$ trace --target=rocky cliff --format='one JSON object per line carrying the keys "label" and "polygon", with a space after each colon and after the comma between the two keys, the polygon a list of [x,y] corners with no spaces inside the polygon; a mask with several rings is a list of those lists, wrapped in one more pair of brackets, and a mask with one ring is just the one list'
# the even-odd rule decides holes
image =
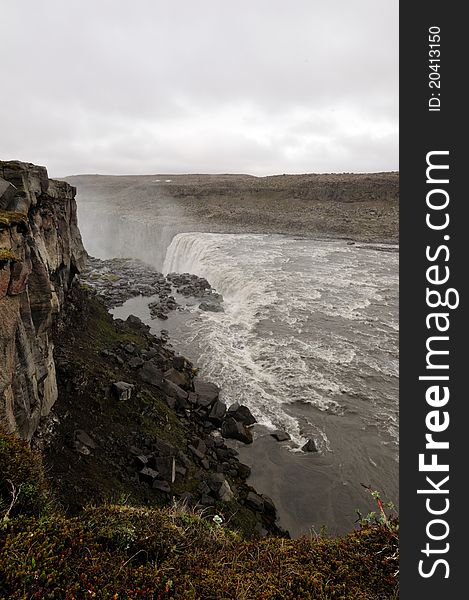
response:
{"label": "rocky cliff", "polygon": [[67,291],[74,277],[84,265],[86,256],[77,224],[75,197],[75,188],[64,182],[49,180],[46,168],[16,161],[0,162],[0,422],[7,430],[16,431],[25,439],[31,439],[41,418],[49,412],[57,397],[57,386],[50,329],[55,315],[60,309]]}

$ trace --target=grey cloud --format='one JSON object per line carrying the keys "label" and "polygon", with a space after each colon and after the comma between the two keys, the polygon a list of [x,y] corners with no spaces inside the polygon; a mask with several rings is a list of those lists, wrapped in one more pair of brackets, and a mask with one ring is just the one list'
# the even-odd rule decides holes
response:
{"label": "grey cloud", "polygon": [[6,85],[0,101],[1,113],[0,156],[45,163],[53,176],[84,172],[128,173],[163,172],[235,172],[266,173],[397,169],[398,67],[398,1],[294,0],[240,0],[231,3],[218,0],[183,1],[131,0],[17,0],[2,5],[0,44]]}

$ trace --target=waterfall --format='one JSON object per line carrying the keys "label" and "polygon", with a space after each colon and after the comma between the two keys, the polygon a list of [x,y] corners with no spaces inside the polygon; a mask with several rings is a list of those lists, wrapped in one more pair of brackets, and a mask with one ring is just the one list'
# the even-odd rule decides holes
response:
{"label": "waterfall", "polygon": [[[231,308],[237,307],[241,309],[248,307],[256,309],[275,300],[277,294],[267,290],[262,281],[251,277],[252,270],[243,255],[243,261],[237,260],[240,241],[255,243],[263,239],[262,235],[217,234],[192,232],[177,234],[172,240],[167,250],[163,266],[163,273],[175,272],[180,273],[188,272],[206,278],[215,289],[231,304]],[[259,268],[259,257],[256,255],[254,264]]]}

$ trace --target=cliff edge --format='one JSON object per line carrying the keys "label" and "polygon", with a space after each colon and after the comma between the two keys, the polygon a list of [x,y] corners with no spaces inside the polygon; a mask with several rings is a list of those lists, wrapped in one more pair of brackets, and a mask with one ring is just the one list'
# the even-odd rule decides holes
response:
{"label": "cliff edge", "polygon": [[77,223],[75,196],[76,189],[65,182],[49,180],[46,168],[17,161],[0,161],[0,417],[0,422],[7,431],[15,431],[22,437],[30,441],[41,417],[47,415],[57,398],[57,386],[50,329],[55,315],[60,309],[73,279],[85,264],[86,255]]}

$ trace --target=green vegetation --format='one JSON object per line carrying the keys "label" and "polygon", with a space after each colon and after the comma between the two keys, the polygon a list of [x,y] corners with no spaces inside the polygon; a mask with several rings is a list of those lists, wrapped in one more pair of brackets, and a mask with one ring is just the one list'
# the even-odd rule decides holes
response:
{"label": "green vegetation", "polygon": [[14,262],[19,262],[19,259],[10,249],[1,247],[0,250],[0,263],[9,261]]}
{"label": "green vegetation", "polygon": [[[295,540],[272,538],[257,541],[244,539],[215,519],[187,511],[184,506],[153,508],[106,504],[88,509],[76,517],[67,517],[49,501],[40,461],[24,444],[10,435],[0,434],[1,497],[0,528],[0,597],[11,599],[79,599],[83,598],[206,599],[308,599],[377,600],[397,598],[396,580],[397,562],[397,521],[389,517],[382,523],[379,519],[367,523],[343,538],[314,537]],[[15,500],[9,480],[21,491]]]}
{"label": "green vegetation", "polygon": [[41,461],[39,455],[32,453],[26,443],[13,435],[4,433],[0,429],[0,518],[5,522],[19,514],[26,515],[38,515],[47,508],[48,494]]}
{"label": "green vegetation", "polygon": [[0,228],[9,227],[17,225],[27,226],[27,219],[25,215],[19,212],[10,211],[6,211],[0,210]]}

